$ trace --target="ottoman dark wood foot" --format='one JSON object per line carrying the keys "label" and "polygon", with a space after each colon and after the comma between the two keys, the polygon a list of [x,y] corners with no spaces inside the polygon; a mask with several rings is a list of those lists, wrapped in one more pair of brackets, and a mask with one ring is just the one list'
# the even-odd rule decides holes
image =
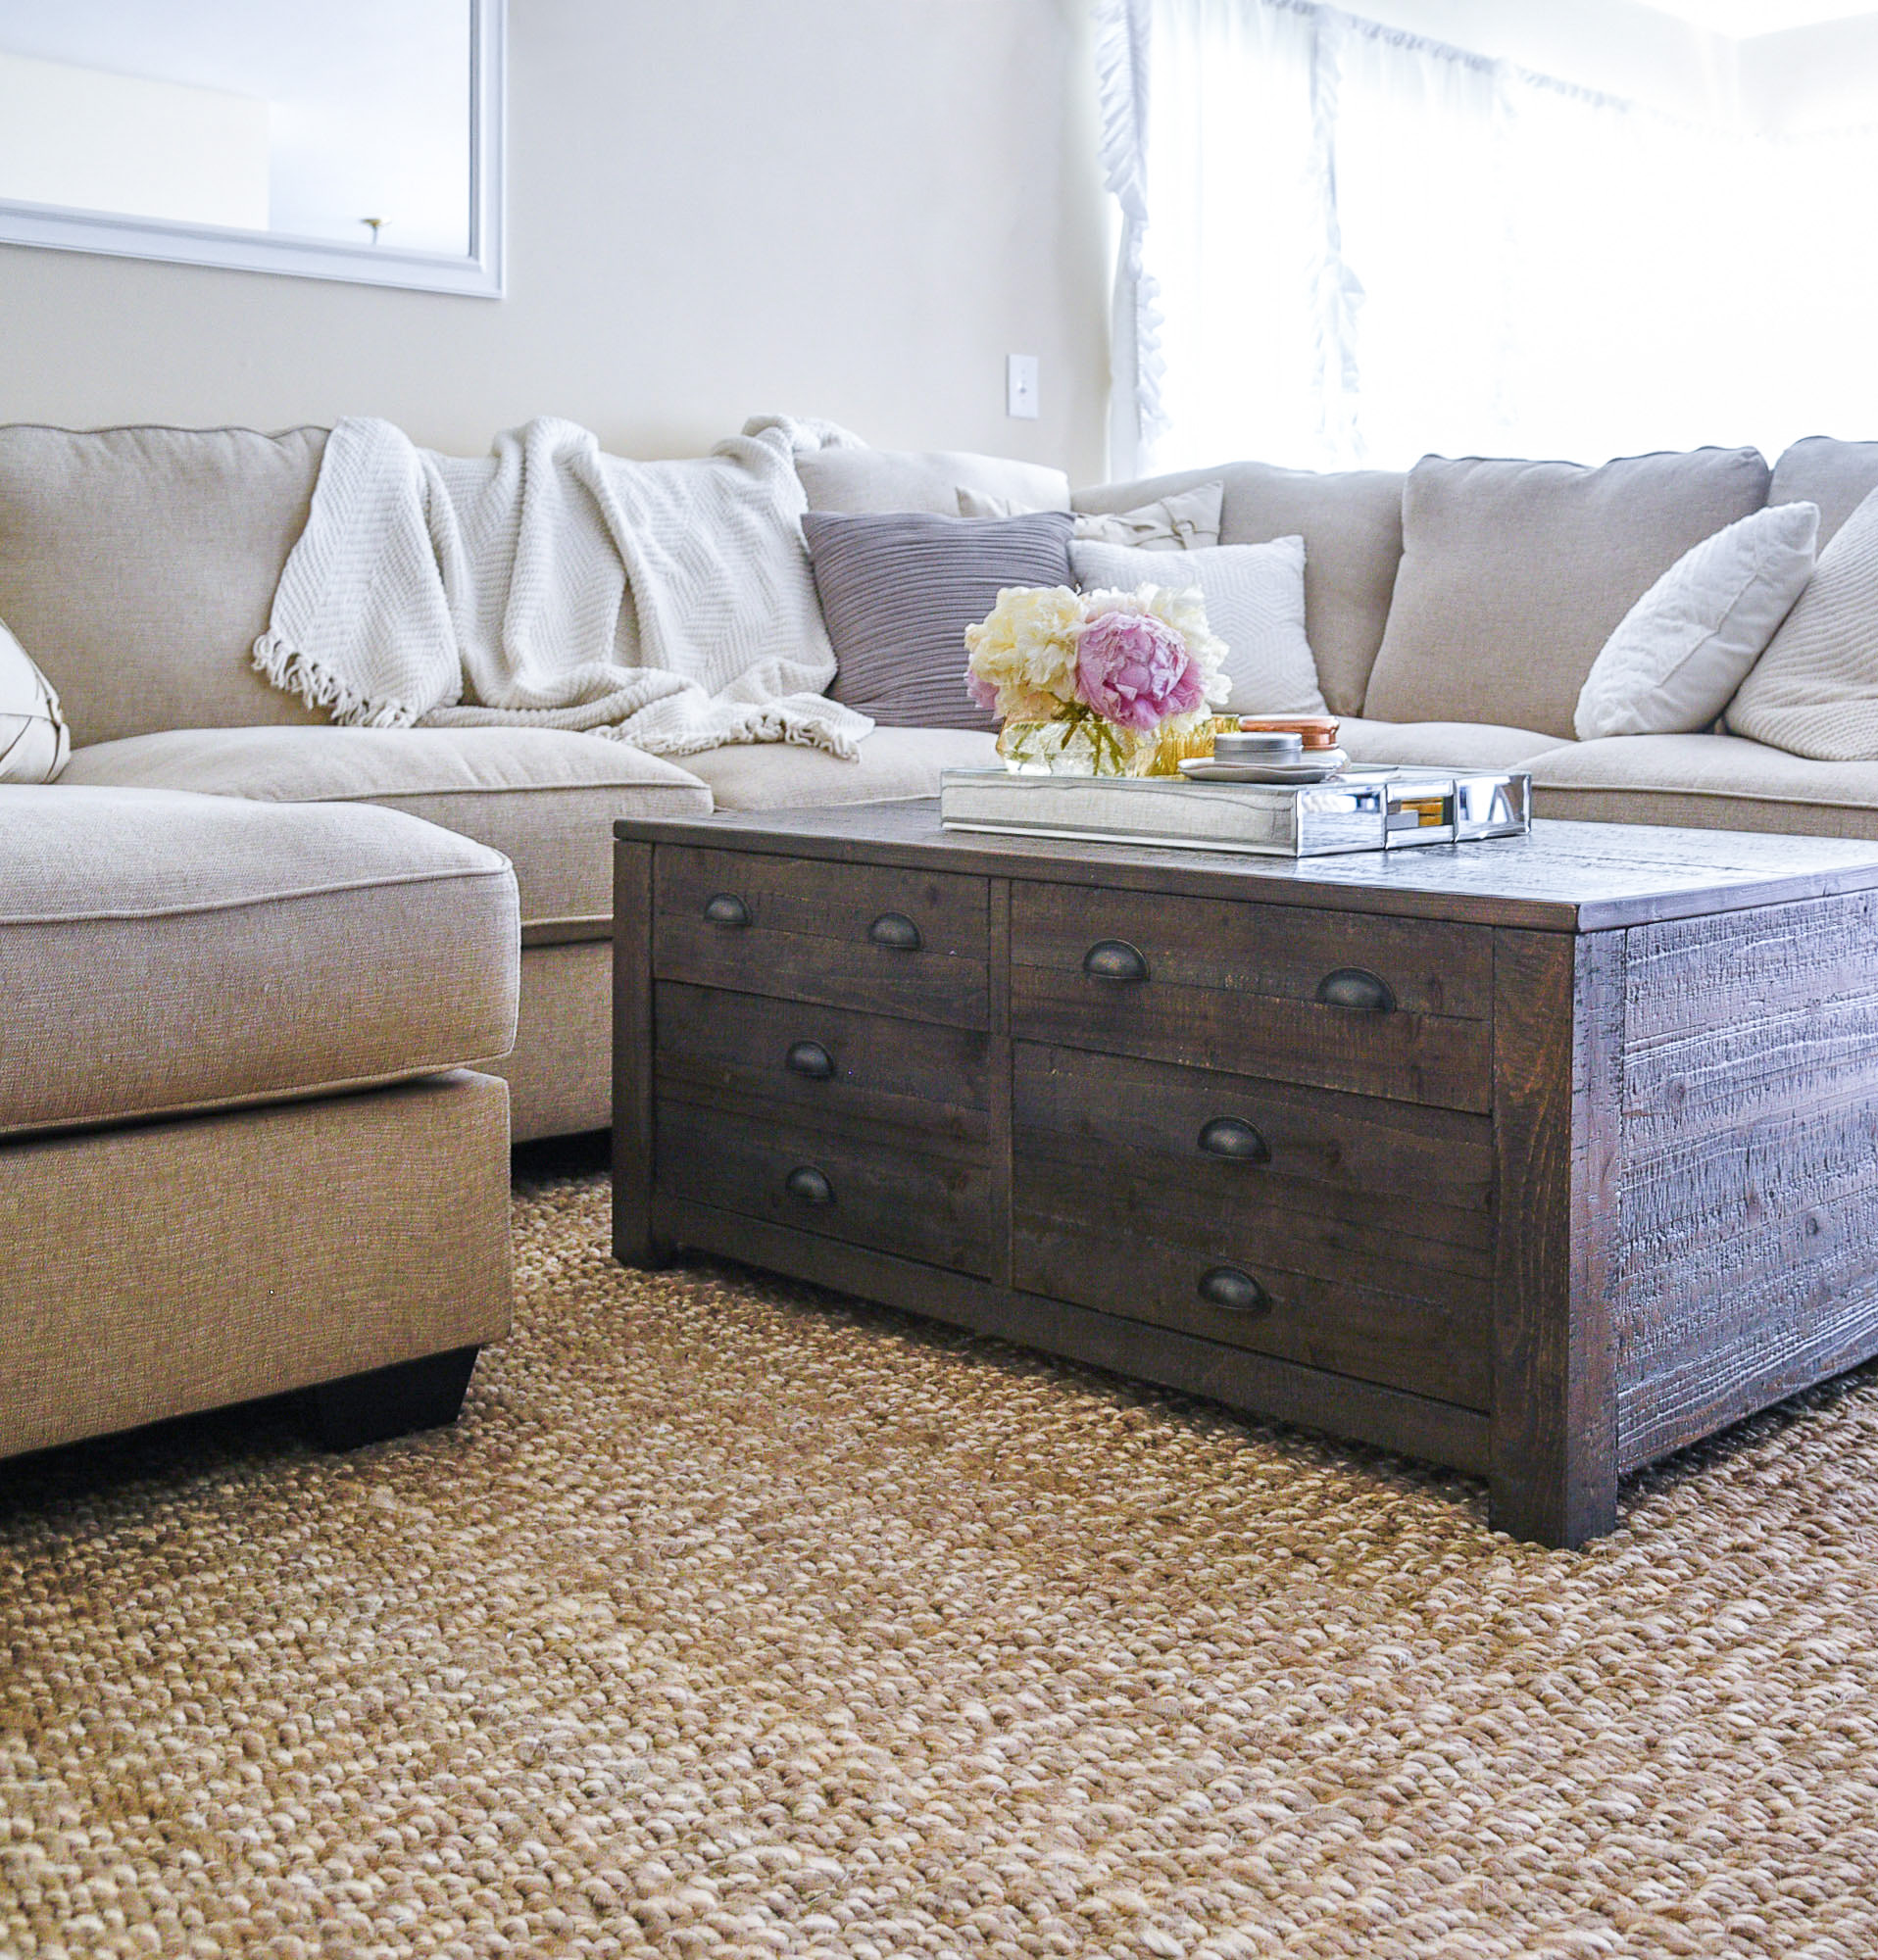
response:
{"label": "ottoman dark wood foot", "polygon": [[318,1441],[326,1449],[346,1450],[426,1429],[448,1426],[457,1419],[479,1353],[479,1346],[470,1346],[319,1385],[307,1392]]}

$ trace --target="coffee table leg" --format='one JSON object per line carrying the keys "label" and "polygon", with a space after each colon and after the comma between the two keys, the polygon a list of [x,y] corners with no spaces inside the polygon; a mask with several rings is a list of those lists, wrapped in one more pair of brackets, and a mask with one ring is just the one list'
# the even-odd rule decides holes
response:
{"label": "coffee table leg", "polygon": [[612,1208],[612,1252],[621,1265],[648,1270],[670,1264],[678,1252],[674,1243],[654,1231],[651,1218],[652,1179],[649,1110],[643,1129],[618,1120],[618,1091],[616,1087],[616,1119],[613,1142]]}
{"label": "coffee table leg", "polygon": [[651,846],[616,841],[613,1035],[613,1254],[623,1265],[651,1270],[669,1262],[676,1249],[653,1232],[651,1224],[654,1139],[652,934],[653,861]]}
{"label": "coffee table leg", "polygon": [[1576,1546],[1614,1528],[1616,1520],[1615,1402],[1608,1298],[1608,1188],[1614,1156],[1610,1133],[1620,1113],[1609,1077],[1622,1056],[1622,934],[1579,936],[1504,930],[1495,932],[1495,1131],[1497,1216],[1494,1291],[1495,1351],[1491,1494],[1492,1523],[1512,1536],[1556,1546]]}
{"label": "coffee table leg", "polygon": [[617,1214],[612,1246],[613,1256],[619,1264],[638,1270],[653,1271],[668,1266],[678,1258],[680,1250],[675,1243],[646,1231],[621,1233]]}
{"label": "coffee table leg", "polygon": [[1616,1481],[1610,1452],[1603,1452],[1603,1462],[1591,1462],[1592,1451],[1572,1448],[1560,1434],[1524,1439],[1531,1452],[1521,1455],[1510,1440],[1503,1457],[1501,1426],[1497,1416],[1495,1428],[1496,1458],[1490,1485],[1490,1521],[1494,1529],[1523,1540],[1555,1547],[1575,1548],[1613,1530],[1617,1523]]}

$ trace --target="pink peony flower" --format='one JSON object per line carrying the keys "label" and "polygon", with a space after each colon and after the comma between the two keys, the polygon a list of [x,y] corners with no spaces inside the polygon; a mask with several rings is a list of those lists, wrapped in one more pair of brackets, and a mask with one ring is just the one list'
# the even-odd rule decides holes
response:
{"label": "pink peony flower", "polygon": [[1205,677],[1178,631],[1161,618],[1145,612],[1112,611],[1099,613],[1080,628],[1077,637],[1076,692],[1079,698],[1106,721],[1140,730],[1152,729],[1171,716],[1195,711],[1206,704]]}

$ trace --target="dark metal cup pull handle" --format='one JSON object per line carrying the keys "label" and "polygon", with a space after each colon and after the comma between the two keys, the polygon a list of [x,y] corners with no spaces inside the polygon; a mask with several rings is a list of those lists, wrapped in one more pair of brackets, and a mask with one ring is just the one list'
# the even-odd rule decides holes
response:
{"label": "dark metal cup pull handle", "polygon": [[1139,949],[1124,940],[1106,940],[1097,943],[1088,950],[1082,963],[1084,972],[1094,978],[1112,983],[1140,983],[1149,980],[1148,963]]}
{"label": "dark metal cup pull handle", "polygon": [[1268,1311],[1270,1304],[1269,1297],[1258,1280],[1241,1269],[1222,1265],[1208,1270],[1200,1277],[1197,1288],[1198,1297],[1209,1304],[1234,1313],[1257,1314]]}
{"label": "dark metal cup pull handle", "polygon": [[900,912],[888,911],[876,916],[868,927],[868,938],[873,944],[896,951],[916,951],[922,947],[921,933],[914,921]]}
{"label": "dark metal cup pull handle", "polygon": [[1381,977],[1366,969],[1343,968],[1328,973],[1319,983],[1315,998],[1321,1004],[1359,1011],[1381,1013],[1393,1010],[1397,1004],[1393,992]]}
{"label": "dark metal cup pull handle", "polygon": [[1199,1132],[1198,1147],[1201,1151],[1227,1159],[1258,1164],[1270,1162],[1270,1150],[1263,1137],[1252,1124],[1236,1117],[1218,1116],[1207,1121]]}
{"label": "dark metal cup pull handle", "polygon": [[744,901],[733,895],[721,893],[713,896],[704,906],[703,917],[711,924],[727,927],[747,927],[751,921],[749,909]]}
{"label": "dark metal cup pull handle", "polygon": [[792,1073],[813,1080],[822,1081],[831,1078],[834,1072],[834,1061],[825,1047],[815,1041],[806,1040],[794,1043],[787,1049],[783,1064]]}
{"label": "dark metal cup pull handle", "polygon": [[824,1173],[813,1166],[803,1165],[790,1171],[785,1180],[785,1189],[790,1197],[798,1202],[808,1206],[826,1206],[833,1203],[834,1197],[831,1185]]}

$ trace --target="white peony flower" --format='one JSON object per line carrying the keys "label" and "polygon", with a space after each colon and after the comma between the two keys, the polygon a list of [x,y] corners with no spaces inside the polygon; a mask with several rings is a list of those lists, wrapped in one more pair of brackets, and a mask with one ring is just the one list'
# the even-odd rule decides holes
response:
{"label": "white peony flower", "polygon": [[968,655],[966,684],[975,701],[1005,720],[1049,718],[1075,699],[1076,634],[1085,616],[1084,597],[1067,586],[1048,588],[1009,588],[1001,591],[993,611],[983,622],[965,628],[964,640]]}

